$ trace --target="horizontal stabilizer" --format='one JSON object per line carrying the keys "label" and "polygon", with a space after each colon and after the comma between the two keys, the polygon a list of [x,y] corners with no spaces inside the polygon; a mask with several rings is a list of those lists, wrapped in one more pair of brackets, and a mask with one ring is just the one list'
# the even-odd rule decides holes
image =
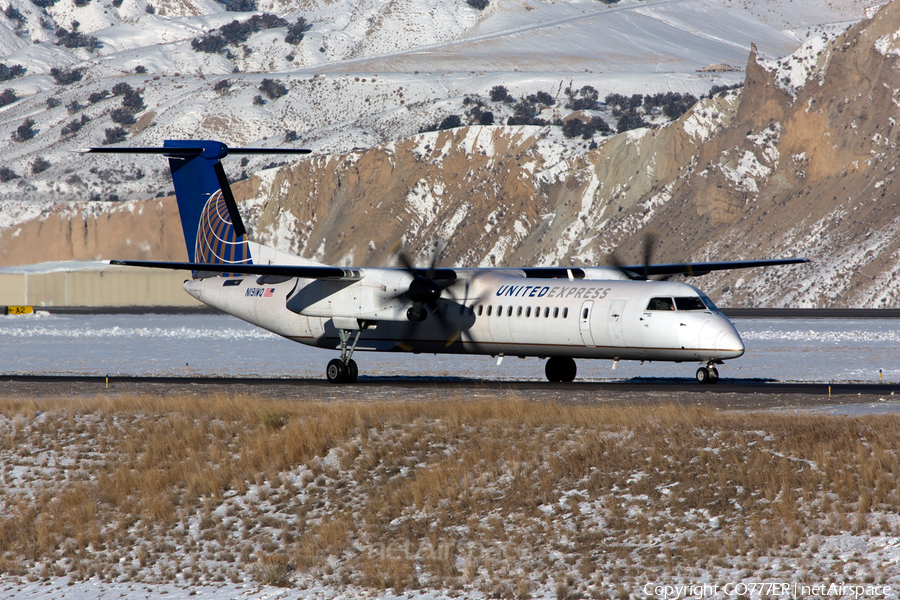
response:
{"label": "horizontal stabilizer", "polygon": [[[94,147],[77,149],[73,152],[82,153],[134,154],[162,154],[168,156],[194,156],[202,154],[210,149],[201,147],[111,147]],[[216,158],[222,158],[229,154],[309,154],[313,151],[307,149],[281,148],[229,148],[221,143],[216,149]]]}

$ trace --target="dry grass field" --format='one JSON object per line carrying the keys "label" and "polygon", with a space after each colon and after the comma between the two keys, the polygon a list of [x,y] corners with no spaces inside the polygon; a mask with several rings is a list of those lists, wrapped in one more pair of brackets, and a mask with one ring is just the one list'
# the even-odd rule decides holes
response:
{"label": "dry grass field", "polygon": [[204,584],[247,581],[300,588],[323,585],[342,590],[441,590],[452,595],[479,592],[491,597],[622,598],[640,596],[646,582],[843,581],[900,585],[900,416],[845,417],[767,412],[735,412],[675,404],[596,407],[512,400],[344,403],[297,402],[224,395],[216,396],[28,399],[0,398],[0,573],[27,578]]}

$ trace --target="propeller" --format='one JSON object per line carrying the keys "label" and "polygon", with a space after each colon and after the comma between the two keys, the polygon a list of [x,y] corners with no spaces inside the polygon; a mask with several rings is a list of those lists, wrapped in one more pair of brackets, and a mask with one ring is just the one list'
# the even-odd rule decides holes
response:
{"label": "propeller", "polygon": [[446,245],[441,241],[435,242],[430,263],[424,271],[414,266],[413,262],[402,247],[402,243],[399,239],[390,250],[396,254],[398,262],[413,278],[407,291],[403,293],[413,304],[407,311],[408,323],[402,337],[405,341],[399,345],[405,350],[410,350],[415,346],[410,341],[417,326],[432,315],[436,320],[435,325],[441,329],[442,336],[447,338],[447,348],[460,337],[460,329],[448,319],[437,303],[445,289],[456,281],[455,272],[437,269],[437,263]]}
{"label": "propeller", "polygon": [[640,273],[630,270],[625,269],[624,264],[619,259],[615,251],[611,252],[608,256],[608,261],[609,265],[615,268],[629,279],[645,281],[649,279],[649,269],[660,232],[653,229],[648,229],[644,231],[642,242],[642,268]]}

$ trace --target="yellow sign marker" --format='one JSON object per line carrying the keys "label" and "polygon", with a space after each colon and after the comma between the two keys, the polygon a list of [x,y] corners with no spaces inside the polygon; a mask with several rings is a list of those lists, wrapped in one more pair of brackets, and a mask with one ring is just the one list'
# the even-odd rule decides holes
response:
{"label": "yellow sign marker", "polygon": [[18,315],[33,314],[34,310],[32,306],[6,306],[6,314],[11,315]]}

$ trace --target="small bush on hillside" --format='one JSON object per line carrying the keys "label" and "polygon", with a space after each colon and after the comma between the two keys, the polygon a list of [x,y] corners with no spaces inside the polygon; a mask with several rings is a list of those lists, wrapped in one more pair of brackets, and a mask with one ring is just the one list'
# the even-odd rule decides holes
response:
{"label": "small bush on hillside", "polygon": [[4,11],[5,16],[11,20],[18,22],[20,27],[25,21],[25,17],[18,9],[9,4]]}
{"label": "small bush on hillside", "polygon": [[106,145],[115,143],[123,141],[127,138],[127,131],[123,128],[117,125],[117,127],[105,129],[105,143]]}
{"label": "small bush on hillside", "polygon": [[145,8],[145,12],[148,14],[152,14],[151,15],[156,13],[156,11],[155,7],[148,3]]}
{"label": "small bush on hillside", "polygon": [[68,85],[80,81],[83,77],[83,73],[82,69],[75,68],[73,69],[62,69],[54,67],[49,71],[54,80],[59,85]]}
{"label": "small bush on hillside", "polygon": [[243,22],[236,20],[208,33],[201,38],[192,40],[192,47],[195,51],[209,53],[219,53],[229,45],[240,45],[247,41],[253,33],[268,29],[288,26],[288,21],[276,15],[266,13],[262,15],[256,15]]}
{"label": "small bush on hillside", "polygon": [[569,100],[564,107],[573,110],[591,110],[596,109],[598,104],[599,94],[597,90],[591,86],[585,86],[576,91],[571,88],[567,88],[565,92]]}
{"label": "small bush on hillside", "polygon": [[63,126],[61,129],[61,137],[67,137],[75,133],[81,129],[84,125],[90,121],[90,120],[86,115],[82,115],[80,119],[76,119]]}
{"label": "small bush on hillside", "polygon": [[618,132],[620,133],[631,130],[649,126],[644,120],[643,117],[634,110],[630,110],[625,112],[618,118],[616,127]]}
{"label": "small bush on hillside", "polygon": [[117,108],[110,113],[110,116],[113,122],[126,126],[132,125],[137,122],[132,113],[123,108]]}
{"label": "small bush on hillside", "polygon": [[299,17],[295,22],[287,27],[287,32],[285,38],[285,42],[294,45],[298,44],[302,41],[304,34],[311,26],[304,17]]}
{"label": "small bush on hillside", "polygon": [[78,32],[73,23],[73,30],[69,31],[62,27],[57,29],[55,33],[58,39],[55,45],[60,45],[70,49],[75,48],[86,48],[91,51],[98,49],[104,45],[95,37]]}
{"label": "small bush on hillside", "polygon": [[107,98],[110,94],[108,90],[104,90],[99,92],[94,92],[89,95],[88,101],[93,104],[101,101]]}
{"label": "small bush on hillside", "polygon": [[27,70],[26,68],[18,64],[8,67],[6,64],[0,63],[0,81],[7,81],[14,78],[22,76]]}
{"label": "small bush on hillside", "polygon": [[272,79],[264,79],[258,89],[270,99],[274,100],[282,97],[288,93],[288,88],[280,82]]}
{"label": "small bush on hillside", "polygon": [[467,4],[472,7],[478,10],[482,10],[488,6],[490,0],[466,0]]}
{"label": "small bush on hillside", "polygon": [[147,68],[146,67],[142,65],[137,65],[134,70],[136,74],[143,74],[147,72]]}
{"label": "small bush on hillside", "polygon": [[31,0],[32,4],[40,8],[44,9],[49,8],[55,5],[59,0]]}
{"label": "small bush on hillside", "polygon": [[506,87],[501,85],[498,85],[493,87],[490,91],[490,97],[491,101],[496,102],[508,102],[513,100],[508,91]]}
{"label": "small bush on hillside", "polygon": [[132,90],[123,96],[122,107],[132,113],[136,113],[144,110],[145,106],[142,98],[137,90]]}
{"label": "small bush on hillside", "polygon": [[124,95],[134,90],[128,83],[121,82],[112,87],[112,92],[113,96],[117,96]]}
{"label": "small bush on hillside", "polygon": [[298,134],[295,130],[290,130],[285,133],[284,142],[293,142],[299,140],[300,136]]}
{"label": "small bush on hillside", "polygon": [[260,106],[265,105],[266,101],[262,97],[261,95],[256,95],[253,100],[253,104],[256,105]]}
{"label": "small bush on hillside", "polygon": [[20,177],[14,170],[7,166],[2,166],[4,167],[0,167],[0,182],[7,182]]}
{"label": "small bush on hillside", "polygon": [[224,4],[227,11],[232,12],[252,12],[257,10],[258,6],[256,0],[227,0]]}
{"label": "small bush on hillside", "polygon": [[442,120],[437,129],[443,130],[455,128],[462,126],[461,118],[457,115],[449,115]]}
{"label": "small bush on hillside", "polygon": [[14,141],[23,142],[31,139],[35,137],[36,133],[34,129],[35,121],[28,117],[22,124],[18,126],[16,130],[11,136]]}
{"label": "small bush on hillside", "polygon": [[80,111],[83,107],[75,100],[74,100],[66,105],[67,110],[70,114],[74,114],[76,112]]}
{"label": "small bush on hillside", "polygon": [[13,89],[7,88],[4,92],[0,93],[0,107],[8,105],[14,102],[18,99]]}
{"label": "small bush on hillside", "polygon": [[37,157],[32,164],[31,169],[32,174],[37,174],[45,171],[52,166],[50,162],[42,157]]}
{"label": "small bush on hillside", "polygon": [[220,93],[224,93],[228,91],[232,84],[228,79],[223,79],[218,82],[214,85],[213,90]]}
{"label": "small bush on hillside", "polygon": [[57,98],[52,96],[47,99],[46,103],[46,107],[49,109],[55,108],[61,105],[61,101]]}
{"label": "small bush on hillside", "polygon": [[480,125],[487,126],[494,124],[494,115],[491,111],[486,111],[481,114],[478,120]]}

